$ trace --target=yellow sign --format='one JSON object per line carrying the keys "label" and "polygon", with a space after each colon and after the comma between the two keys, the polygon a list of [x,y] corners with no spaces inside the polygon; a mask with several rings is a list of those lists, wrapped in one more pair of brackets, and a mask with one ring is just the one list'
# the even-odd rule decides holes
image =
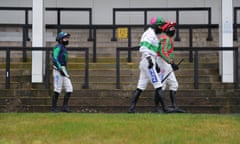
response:
{"label": "yellow sign", "polygon": [[128,37],[128,28],[123,28],[125,27],[121,28],[117,28],[117,38],[120,39],[127,39]]}

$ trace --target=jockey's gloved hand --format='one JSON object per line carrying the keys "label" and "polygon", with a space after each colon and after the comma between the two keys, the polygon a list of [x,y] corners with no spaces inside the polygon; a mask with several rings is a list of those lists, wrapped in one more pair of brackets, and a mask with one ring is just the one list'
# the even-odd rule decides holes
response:
{"label": "jockey's gloved hand", "polygon": [[160,68],[156,62],[155,70],[156,68],[157,73],[160,73]]}
{"label": "jockey's gloved hand", "polygon": [[62,69],[59,70],[59,71],[62,76],[66,76]]}
{"label": "jockey's gloved hand", "polygon": [[153,68],[153,64],[154,65],[152,61],[151,57],[147,57],[148,63],[149,63],[148,67],[149,69]]}
{"label": "jockey's gloved hand", "polygon": [[172,69],[175,71],[179,69],[179,66],[177,64],[173,63],[171,63]]}

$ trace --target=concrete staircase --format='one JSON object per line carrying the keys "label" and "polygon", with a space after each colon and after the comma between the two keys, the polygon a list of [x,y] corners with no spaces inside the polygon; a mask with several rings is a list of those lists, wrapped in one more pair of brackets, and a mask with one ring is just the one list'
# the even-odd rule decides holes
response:
{"label": "concrete staircase", "polygon": [[[139,56],[139,52],[133,52],[133,61],[130,63],[127,62],[127,54],[123,52],[121,55],[121,89],[116,89],[116,61],[115,57],[116,47],[127,47],[127,40],[111,41],[111,30],[101,30],[97,36],[97,63],[91,62],[92,56],[92,42],[87,41],[88,38],[87,31],[81,31],[71,30],[72,40],[70,47],[89,47],[90,51],[89,78],[89,89],[83,89],[82,86],[84,83],[84,60],[81,53],[74,52],[70,52],[69,68],[74,89],[70,102],[71,109],[75,112],[88,112],[92,113],[101,112],[111,113],[116,112],[127,112],[133,92],[136,88],[139,73],[138,68]],[[234,84],[224,84],[220,82],[218,74],[218,53],[202,53],[199,58],[199,89],[194,89],[193,63],[188,62],[187,52],[175,52],[178,59],[184,58],[185,60],[181,65],[180,70],[175,72],[180,85],[177,95],[177,100],[178,106],[190,113],[240,113],[240,90],[234,88]],[[11,58],[11,82],[10,89],[5,89],[5,60],[3,55],[1,59],[0,70],[1,77],[0,90],[0,112],[49,112],[51,107],[52,83],[50,89],[46,89],[43,83],[35,84],[31,84],[31,54],[26,62],[21,62],[21,58],[19,57],[19,53],[14,54]],[[153,108],[153,99],[154,91],[150,83],[148,89],[142,93],[137,106],[137,112],[152,112]],[[201,46],[215,46],[219,38],[214,37],[214,41],[210,42],[206,42],[207,31],[200,31],[196,36],[194,46],[199,46],[197,38],[201,37],[202,41]],[[186,31],[183,31],[181,41],[176,43],[175,46],[187,46],[188,35]],[[137,45],[139,37],[143,30],[136,30],[133,36],[132,46]],[[55,46],[55,41],[47,42],[48,47]],[[168,91],[164,91],[164,95],[170,104]],[[58,103],[60,108],[64,96],[62,94]],[[56,32],[52,31],[52,37]],[[10,45],[15,45],[11,43]]]}
{"label": "concrete staircase", "polygon": [[[138,58],[134,58],[133,63],[127,63],[126,58],[121,58],[121,89],[116,89],[116,82],[115,57],[98,57],[98,63],[90,63],[89,68],[89,89],[83,89],[82,86],[84,82],[84,67],[83,58],[71,58],[69,62],[69,67],[74,89],[74,92],[70,100],[71,109],[75,112],[106,112],[110,113],[117,112],[127,112],[128,107],[134,90],[135,90],[139,72],[138,71]],[[216,63],[214,60],[208,62],[206,61],[200,64],[199,77],[199,89],[194,89],[193,78],[193,64],[185,60],[182,64],[180,70],[175,72],[180,85],[177,97],[178,106],[192,113],[236,113],[240,112],[239,107],[240,99],[239,94],[240,90],[235,90],[233,84],[222,84],[218,79]],[[10,89],[5,89],[3,64],[0,65],[1,69],[1,76],[0,95],[0,112],[49,112],[51,105],[51,101],[52,89],[46,89],[43,84],[31,84],[31,62],[12,62],[11,67],[11,84]],[[141,96],[137,105],[137,112],[151,112],[153,108],[153,99],[154,91],[150,83],[148,88]],[[164,94],[170,104],[168,91],[165,91]],[[58,105],[61,107],[63,95],[61,95]],[[181,58],[186,58],[187,57],[181,54]],[[208,55],[204,57],[208,60]]]}

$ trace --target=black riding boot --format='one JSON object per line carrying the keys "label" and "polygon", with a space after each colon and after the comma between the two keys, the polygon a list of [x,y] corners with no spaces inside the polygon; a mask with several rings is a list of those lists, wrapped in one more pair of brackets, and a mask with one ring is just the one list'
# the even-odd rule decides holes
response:
{"label": "black riding boot", "polygon": [[180,113],[185,113],[185,111],[177,107],[176,102],[176,91],[170,90],[170,97],[174,111]]}
{"label": "black riding boot", "polygon": [[53,96],[52,97],[52,107],[51,111],[54,112],[58,112],[57,107],[57,103],[59,95],[59,93],[58,92],[54,92]]}
{"label": "black riding boot", "polygon": [[142,91],[143,90],[141,90],[137,88],[134,92],[131,102],[130,107],[128,110],[128,113],[135,113],[136,104]]}
{"label": "black riding boot", "polygon": [[156,93],[158,92],[155,92],[154,97],[154,102],[155,106],[153,112],[157,113],[161,113],[162,111],[159,105],[159,100],[160,102],[158,94]]}
{"label": "black riding boot", "polygon": [[68,102],[71,95],[71,92],[67,92],[64,97],[63,106],[62,111],[65,112],[71,112],[68,106]]}
{"label": "black riding boot", "polygon": [[169,108],[165,99],[162,93],[162,89],[161,88],[157,88],[159,89],[156,89],[156,92],[158,96],[160,102],[162,106],[163,111],[166,113],[172,113],[173,111],[173,109]]}

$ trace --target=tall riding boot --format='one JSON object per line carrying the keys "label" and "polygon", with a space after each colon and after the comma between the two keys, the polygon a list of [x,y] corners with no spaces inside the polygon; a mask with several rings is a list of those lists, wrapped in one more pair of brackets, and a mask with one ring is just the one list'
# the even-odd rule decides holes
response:
{"label": "tall riding boot", "polygon": [[157,88],[156,91],[157,94],[160,102],[162,106],[162,108],[165,113],[172,113],[173,111],[173,109],[169,108],[165,99],[162,93],[162,89],[161,88]]}
{"label": "tall riding boot", "polygon": [[170,90],[170,97],[174,111],[180,113],[185,113],[185,111],[177,107],[176,102],[176,91]]}
{"label": "tall riding boot", "polygon": [[71,112],[68,106],[68,102],[71,95],[71,92],[67,92],[64,97],[63,106],[62,111],[65,112]]}
{"label": "tall riding boot", "polygon": [[52,107],[51,111],[54,112],[58,112],[57,107],[57,103],[59,95],[59,93],[58,92],[54,92],[53,96],[52,97]]}
{"label": "tall riding boot", "polygon": [[160,107],[159,104],[159,100],[160,102],[159,97],[157,93],[158,92],[155,92],[154,97],[154,102],[155,106],[153,112],[157,113],[161,113],[162,112]]}
{"label": "tall riding boot", "polygon": [[128,113],[135,113],[136,104],[142,91],[143,90],[141,90],[137,88],[134,92],[131,102],[130,107],[128,110]]}

